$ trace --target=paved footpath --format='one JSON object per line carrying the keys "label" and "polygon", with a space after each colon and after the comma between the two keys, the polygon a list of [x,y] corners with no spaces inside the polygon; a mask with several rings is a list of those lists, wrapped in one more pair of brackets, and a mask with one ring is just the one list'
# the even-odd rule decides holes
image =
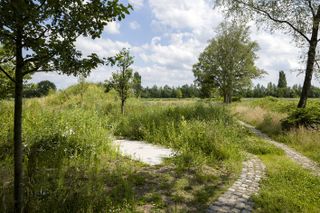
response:
{"label": "paved footpath", "polygon": [[252,195],[258,192],[259,188],[259,182],[264,175],[265,171],[265,167],[261,160],[256,156],[250,154],[248,160],[243,163],[243,167],[241,175],[239,179],[219,198],[215,203],[211,205],[207,211],[209,213],[218,212],[216,213],[225,212],[237,212],[242,213],[251,212],[253,207],[253,202],[249,199]]}
{"label": "paved footpath", "polygon": [[320,176],[320,168],[317,164],[317,163],[299,153],[294,150],[286,145],[275,141],[273,140],[265,134],[258,130],[254,127],[248,124],[241,121],[239,121],[240,124],[246,127],[252,131],[254,133],[268,142],[285,151],[285,152],[288,156],[290,158],[303,167],[303,168],[311,170],[315,175]]}
{"label": "paved footpath", "polygon": [[167,158],[171,157],[175,154],[173,150],[156,145],[155,145],[140,141],[118,140],[117,140],[112,143],[118,147],[121,154],[126,155],[132,158],[132,159],[140,161],[150,165],[157,165],[162,163],[163,159],[163,158]]}

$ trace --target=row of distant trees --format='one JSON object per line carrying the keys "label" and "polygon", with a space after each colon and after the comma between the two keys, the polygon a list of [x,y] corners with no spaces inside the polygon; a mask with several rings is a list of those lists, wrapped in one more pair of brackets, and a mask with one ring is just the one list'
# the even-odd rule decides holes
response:
{"label": "row of distant trees", "polygon": [[[171,87],[167,85],[163,87],[159,87],[155,85],[151,87],[142,88],[141,98],[199,98],[211,98],[220,97],[219,91],[214,89],[207,91],[203,93],[201,89],[192,84],[190,85],[184,85],[180,87]],[[282,88],[271,82],[266,86],[258,84],[253,87],[241,90],[234,94],[235,97],[256,98],[260,98],[268,96],[283,98],[299,98],[302,90],[302,86],[296,84],[291,87],[287,86]],[[312,86],[309,93],[308,98],[320,98],[320,88],[318,87]]]}
{"label": "row of distant trees", "polygon": [[[51,90],[53,92],[57,90],[56,86],[53,82],[46,80],[36,83],[26,83],[26,81],[23,85],[23,97],[26,98],[31,98],[47,96]],[[0,87],[0,100],[3,99],[13,98],[14,96],[14,85],[10,82],[6,82],[9,84],[1,84]],[[0,82],[5,79],[0,74],[0,76]]]}
{"label": "row of distant trees", "polygon": [[[269,96],[277,97],[290,98],[299,98],[302,90],[302,86],[296,84],[291,87],[279,88],[277,85],[270,82],[266,87],[262,85],[258,84],[252,88],[244,90],[241,95],[242,97],[255,98],[259,98]],[[320,98],[320,88],[313,86],[312,85],[308,95],[309,98]]]}
{"label": "row of distant trees", "polygon": [[171,87],[167,85],[163,86],[164,87],[159,87],[155,85],[151,87],[142,88],[141,98],[187,98],[200,97],[200,90],[194,85],[187,85],[187,84],[182,86],[176,87]]}

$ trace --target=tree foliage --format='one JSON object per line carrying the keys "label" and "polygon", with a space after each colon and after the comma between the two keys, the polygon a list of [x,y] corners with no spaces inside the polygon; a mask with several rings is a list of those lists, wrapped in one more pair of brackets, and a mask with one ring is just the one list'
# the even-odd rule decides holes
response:
{"label": "tree foliage", "polygon": [[305,74],[305,77],[298,107],[302,108],[306,107],[308,94],[311,87],[312,78],[315,68],[318,72],[320,67],[317,58],[317,48],[319,40],[320,9],[320,2],[317,0],[295,0],[291,1],[283,0],[272,1],[268,0],[216,0],[217,5],[222,5],[229,13],[234,15],[234,17],[240,17],[242,18],[256,20],[259,26],[264,26],[268,28],[272,31],[279,30],[293,37],[297,41],[299,45],[306,48],[308,53],[302,58],[307,58]]}
{"label": "tree foliage", "polygon": [[278,88],[285,88],[287,87],[287,83],[286,76],[284,72],[285,71],[280,71],[279,73]]}
{"label": "tree foliage", "polygon": [[240,90],[245,88],[251,85],[251,81],[252,79],[260,76],[263,72],[255,66],[256,52],[258,48],[257,43],[250,41],[248,28],[244,25],[238,24],[236,22],[230,23],[227,22],[220,25],[217,37],[211,41],[199,58],[199,62],[193,66],[193,70],[196,80],[200,87],[210,90],[217,87],[224,98],[224,103],[230,103],[232,99],[232,95]]}
{"label": "tree foliage", "polygon": [[[14,83],[15,82],[11,81],[15,79],[9,79],[13,76],[14,72],[14,69],[13,71],[14,64],[9,60],[5,62],[4,60],[2,63],[2,67],[0,67],[0,99],[4,99],[6,98],[13,97],[14,91]],[[7,57],[6,51],[1,47],[0,48],[0,60],[3,58]]]}
{"label": "tree foliage", "polygon": [[[194,85],[188,85],[187,84],[177,87],[171,87],[167,85],[163,86],[164,87],[159,87],[155,85],[152,87],[151,88],[149,87],[142,88],[142,93],[141,97],[143,98],[180,98],[180,96],[179,92],[176,91],[179,90],[180,90],[182,94],[182,98],[188,98],[201,97],[199,88],[198,88]],[[179,97],[177,97],[177,93],[179,96]]]}
{"label": "tree foliage", "polygon": [[141,96],[142,92],[142,88],[143,90],[141,83],[141,75],[137,72],[135,72],[133,76],[133,80],[132,84],[133,82],[132,88],[133,86],[133,91],[135,95],[137,98]]}
{"label": "tree foliage", "polygon": [[23,97],[26,98],[30,98],[46,96],[48,95],[50,91],[56,91],[56,86],[53,82],[46,80],[42,81],[38,82],[40,83],[28,83],[24,84]]}
{"label": "tree foliage", "polygon": [[129,67],[134,63],[134,60],[130,53],[128,49],[122,49],[116,56],[108,58],[108,62],[112,67],[115,66],[120,69],[113,73],[112,74],[110,81],[105,82],[117,91],[121,99],[121,111],[123,115],[124,113],[124,109],[125,103],[129,95],[130,91],[132,87],[132,68]]}

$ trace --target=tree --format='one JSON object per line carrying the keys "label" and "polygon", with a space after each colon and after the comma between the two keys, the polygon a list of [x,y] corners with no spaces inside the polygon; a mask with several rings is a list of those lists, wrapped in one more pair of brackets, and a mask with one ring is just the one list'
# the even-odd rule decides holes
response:
{"label": "tree", "polygon": [[141,83],[141,77],[139,73],[137,72],[135,72],[133,76],[133,89],[134,93],[137,98],[141,96],[142,90],[143,89]]}
{"label": "tree", "polygon": [[216,38],[212,39],[209,45],[199,57],[199,62],[193,66],[193,71],[197,81],[200,85],[204,82],[207,87],[210,82],[210,88],[218,88],[221,94],[224,98],[224,103],[231,103],[233,93],[237,92],[242,89],[251,85],[251,79],[258,77],[263,73],[255,66],[254,61],[257,58],[255,53],[258,48],[257,43],[250,41],[248,28],[235,22],[231,23],[227,23],[222,23],[218,29],[218,34]]}
{"label": "tree", "polygon": [[38,90],[41,95],[42,96],[46,96],[48,95],[50,90],[55,91],[56,91],[56,86],[53,82],[46,80],[45,81],[41,81],[37,84],[38,86]]}
{"label": "tree", "polygon": [[287,89],[287,85],[286,76],[284,72],[285,71],[280,71],[279,73],[279,77],[277,89],[277,97],[285,97],[287,92],[288,92]]}
{"label": "tree", "polygon": [[313,76],[315,68],[319,69],[320,65],[316,60],[316,52],[319,40],[320,6],[320,2],[315,0],[307,0],[295,1],[279,0],[275,1],[265,0],[216,0],[218,5],[222,5],[227,8],[229,12],[234,14],[238,17],[242,17],[245,16],[256,20],[259,25],[263,24],[272,31],[276,30],[280,30],[285,33],[293,36],[300,46],[304,46],[308,49],[304,83],[297,108],[305,108],[307,103],[308,94],[310,90]]}
{"label": "tree", "polygon": [[280,71],[279,74],[278,86],[276,86],[280,89],[281,88],[287,88],[287,83],[286,76],[284,72],[285,71]]}
{"label": "tree", "polygon": [[177,98],[181,99],[183,96],[182,92],[180,88],[177,88],[175,91],[175,98]]}
{"label": "tree", "polygon": [[108,65],[109,63],[112,67],[116,65],[119,69],[116,73],[112,73],[112,77],[109,82],[112,86],[118,93],[121,99],[121,112],[124,116],[125,108],[125,103],[129,95],[129,92],[132,87],[132,70],[130,67],[134,62],[133,58],[130,54],[129,50],[125,49],[122,49],[117,55],[108,59]]}
{"label": "tree", "polygon": [[79,36],[90,37],[94,39],[100,36],[105,26],[110,22],[123,19],[127,13],[128,15],[131,5],[126,6],[118,2],[118,0],[102,0],[82,1],[74,0],[66,1],[58,0],[54,1],[44,0],[16,0],[14,1],[4,0],[0,2],[0,42],[10,55],[0,58],[0,67],[6,62],[11,61],[14,65],[14,77],[4,69],[0,68],[0,71],[6,75],[15,85],[14,130],[14,211],[20,213],[22,210],[23,199],[22,198],[23,193],[22,182],[23,178],[22,169],[23,150],[22,141],[22,102],[23,80],[26,75],[42,71],[57,71],[69,75],[77,75],[80,73],[86,75],[102,61],[95,53],[83,58],[81,52],[76,49],[75,42]]}

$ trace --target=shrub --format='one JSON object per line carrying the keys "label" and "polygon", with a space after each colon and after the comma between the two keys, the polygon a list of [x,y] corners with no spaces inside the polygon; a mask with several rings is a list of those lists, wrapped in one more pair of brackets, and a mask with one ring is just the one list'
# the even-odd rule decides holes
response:
{"label": "shrub", "polygon": [[312,129],[319,129],[320,123],[320,108],[318,107],[313,106],[308,108],[297,109],[291,112],[287,118],[282,120],[282,125],[283,129],[287,130],[292,128],[296,128],[302,126]]}
{"label": "shrub", "polygon": [[237,97],[232,97],[232,102],[241,102],[241,97],[239,96],[235,96]]}

